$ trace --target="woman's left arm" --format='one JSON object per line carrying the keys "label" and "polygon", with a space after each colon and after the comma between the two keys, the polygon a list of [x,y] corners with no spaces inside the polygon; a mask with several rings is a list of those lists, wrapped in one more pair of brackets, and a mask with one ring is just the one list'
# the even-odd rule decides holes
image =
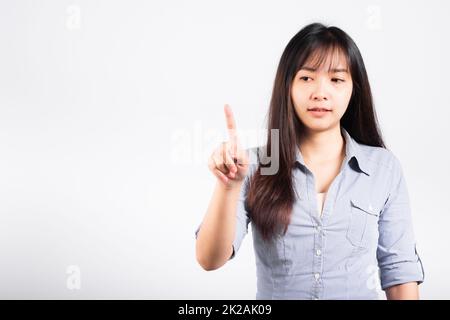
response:
{"label": "woman's left arm", "polygon": [[406,283],[392,286],[386,289],[386,296],[388,300],[418,300],[419,298],[419,293],[418,286],[417,282],[408,282],[410,283]]}
{"label": "woman's left arm", "polygon": [[416,243],[413,230],[412,217],[409,196],[405,178],[402,171],[401,164],[394,155],[390,174],[391,184],[388,198],[383,209],[380,213],[378,222],[379,234],[377,253],[378,265],[380,269],[381,288],[386,291],[386,295],[388,299],[418,299],[418,285],[424,281],[424,271],[423,266],[416,249]]}

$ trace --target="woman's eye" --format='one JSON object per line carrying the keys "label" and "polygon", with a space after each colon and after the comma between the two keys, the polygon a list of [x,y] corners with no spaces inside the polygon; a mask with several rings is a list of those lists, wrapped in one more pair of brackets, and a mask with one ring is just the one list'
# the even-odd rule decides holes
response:
{"label": "woman's eye", "polygon": [[333,78],[332,81],[337,83],[344,82],[344,80],[342,79],[337,78]]}
{"label": "woman's eye", "polygon": [[312,78],[305,76],[301,77],[300,76],[300,80],[307,81],[307,80]]}

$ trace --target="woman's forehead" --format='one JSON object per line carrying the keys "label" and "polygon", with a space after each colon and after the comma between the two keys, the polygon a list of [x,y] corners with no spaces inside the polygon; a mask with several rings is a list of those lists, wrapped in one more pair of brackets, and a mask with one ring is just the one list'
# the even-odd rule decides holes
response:
{"label": "woman's forehead", "polygon": [[301,67],[301,69],[305,69],[313,71],[318,70],[325,70],[331,72],[337,70],[348,70],[348,64],[347,57],[341,49],[337,48],[331,48],[327,49],[323,49],[312,52]]}

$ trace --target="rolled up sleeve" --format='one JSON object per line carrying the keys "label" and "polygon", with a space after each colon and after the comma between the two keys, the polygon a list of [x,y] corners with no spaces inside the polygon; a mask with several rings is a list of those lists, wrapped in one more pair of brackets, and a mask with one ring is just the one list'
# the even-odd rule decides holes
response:
{"label": "rolled up sleeve", "polygon": [[424,272],[423,265],[416,248],[416,244],[413,227],[410,204],[407,186],[399,160],[394,155],[391,175],[392,179],[389,195],[383,209],[380,214],[379,225],[379,236],[377,252],[377,256],[381,279],[381,286],[384,291],[391,286],[410,282],[416,282],[419,284],[424,281]]}

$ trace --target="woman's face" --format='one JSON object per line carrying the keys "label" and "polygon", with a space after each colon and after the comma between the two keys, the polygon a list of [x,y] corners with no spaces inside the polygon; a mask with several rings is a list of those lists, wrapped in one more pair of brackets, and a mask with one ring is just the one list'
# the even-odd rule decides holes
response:
{"label": "woman's face", "polygon": [[[321,67],[317,69],[311,68],[314,64],[307,61],[303,67],[298,71],[292,83],[291,92],[291,96],[297,116],[309,132],[318,132],[327,130],[339,124],[341,119],[347,108],[352,94],[353,85],[352,80],[345,57],[341,54],[337,54],[332,57],[328,57]],[[312,108],[318,108],[328,111],[313,111]],[[331,64],[333,67],[329,71]]]}

